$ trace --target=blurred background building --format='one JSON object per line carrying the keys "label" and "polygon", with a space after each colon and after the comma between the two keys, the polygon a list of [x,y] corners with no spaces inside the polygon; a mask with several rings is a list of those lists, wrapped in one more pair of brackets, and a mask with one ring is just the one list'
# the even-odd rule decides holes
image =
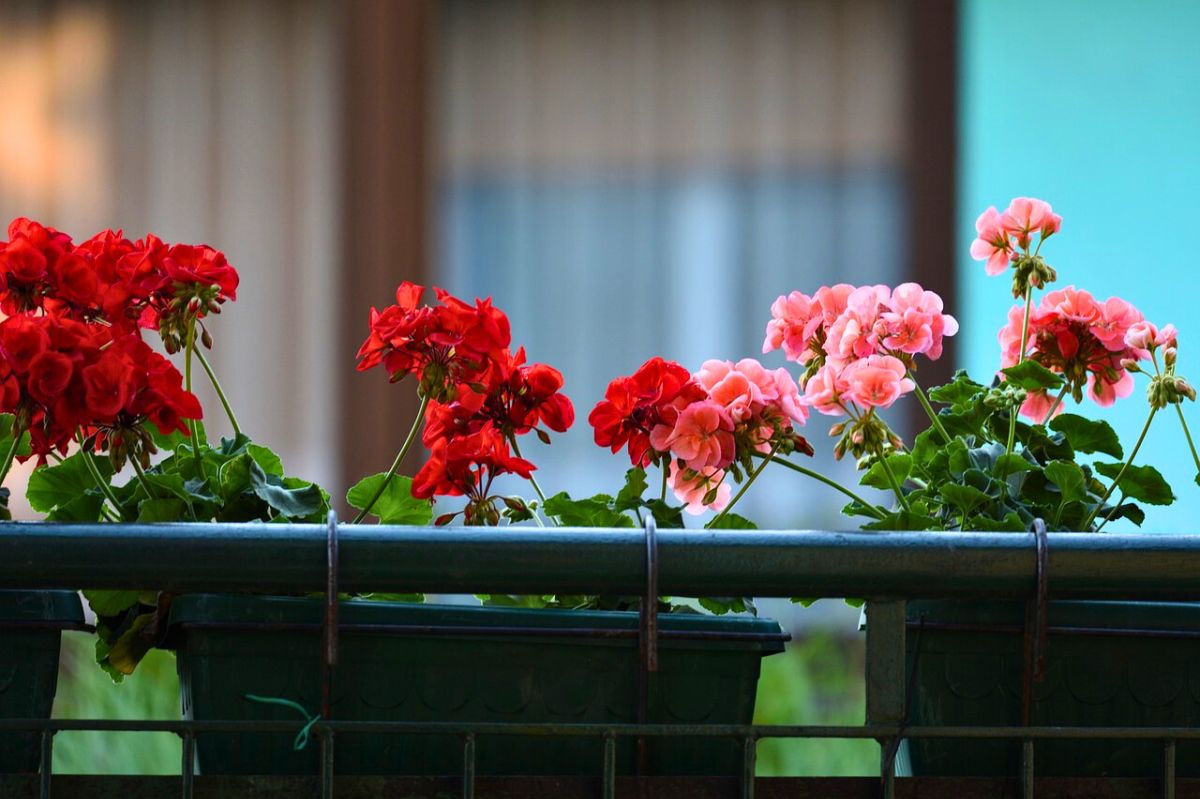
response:
{"label": "blurred background building", "polygon": [[[966,254],[978,211],[1021,194],[1044,197],[1066,220],[1046,254],[1064,277],[1102,297],[1120,293],[1157,321],[1180,324],[1187,370],[1191,274],[1188,243],[1197,209],[1200,62],[1193,42],[1200,6],[1164,2],[993,0],[243,0],[6,0],[0,7],[0,218],[28,215],[84,238],[102,227],[212,244],[227,252],[244,280],[238,298],[214,324],[214,362],[249,433],[279,451],[291,472],[320,481],[337,497],[358,476],[386,468],[416,408],[412,387],[353,370],[370,305],[386,305],[400,280],[436,283],[463,295],[491,296],[511,315],[515,343],[562,370],[580,416],[574,431],[526,454],[541,465],[547,489],[579,493],[614,488],[628,464],[594,447],[585,417],[610,379],[658,353],[697,368],[704,359],[757,356],[773,297],[834,282],[919,282],[942,293],[964,330],[922,382],[936,381],[962,365],[983,377],[997,366],[996,334],[1010,303],[1007,280],[989,278]],[[845,526],[837,495],[768,471],[742,510],[765,526]],[[1184,497],[1196,488],[1176,431],[1165,424],[1152,431],[1145,451]],[[1107,414],[1124,436],[1137,435],[1144,408],[1135,400]],[[1183,529],[1188,504],[1149,513],[1148,530]],[[226,430],[214,397],[202,393],[213,430]],[[822,418],[809,427],[819,453],[829,450]],[[853,472],[820,454],[820,468],[849,480]]]}

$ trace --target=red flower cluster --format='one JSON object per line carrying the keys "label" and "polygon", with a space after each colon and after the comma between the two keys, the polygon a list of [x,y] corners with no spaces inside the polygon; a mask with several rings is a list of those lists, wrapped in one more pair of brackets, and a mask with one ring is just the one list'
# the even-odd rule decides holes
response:
{"label": "red flower cluster", "polygon": [[508,318],[488,300],[478,300],[471,306],[439,288],[434,289],[438,302],[432,306],[421,304],[424,287],[405,281],[396,291],[397,303],[380,311],[372,307],[370,315],[370,332],[357,354],[359,372],[382,364],[394,382],[411,374],[418,378],[422,396],[441,401],[453,400],[457,385],[476,381],[486,371],[492,359],[509,345],[511,339]]}
{"label": "red flower cluster", "polygon": [[133,243],[118,231],[107,230],[76,246],[68,235],[21,217],[8,226],[9,241],[0,243],[0,310],[9,315],[39,312],[86,322],[101,320],[122,330],[136,326],[159,329],[169,351],[180,348],[191,321],[219,311],[221,303],[235,298],[239,275],[222,254],[209,246],[168,245],[152,235]]}
{"label": "red flower cluster", "polygon": [[524,348],[510,352],[510,326],[507,317],[488,300],[476,300],[473,306],[435,287],[436,305],[422,305],[423,287],[405,281],[397,290],[395,306],[371,311],[369,336],[358,351],[360,372],[382,364],[395,382],[410,374],[418,376],[420,394],[427,400],[422,441],[432,451],[429,459],[414,478],[412,489],[414,497],[463,496],[470,498],[464,512],[467,524],[494,524],[500,516],[490,492],[493,480],[502,473],[530,478],[535,465],[514,454],[517,436],[533,432],[548,443],[548,431],[564,432],[574,423],[574,407],[562,392],[563,377],[556,369],[544,364],[527,364]]}
{"label": "red flower cluster", "polygon": [[120,466],[129,454],[148,455],[152,448],[140,445],[149,439],[141,425],[150,420],[163,434],[188,431],[182,419],[200,419],[202,410],[195,396],[183,390],[180,374],[171,363],[144,343],[135,332],[115,334],[112,328],[56,316],[22,314],[0,321],[0,411],[15,414],[17,429],[30,431],[33,454],[42,462],[54,449],[65,453],[77,430],[96,438],[97,448],[108,449]]}
{"label": "red flower cluster", "polygon": [[508,443],[494,425],[487,423],[474,433],[437,439],[433,444],[430,458],[413,479],[412,491],[413,497],[429,499],[435,496],[467,496],[469,500],[464,512],[466,523],[470,525],[493,525],[499,522],[499,513],[490,494],[493,479],[502,474],[511,473],[528,479],[536,467],[530,462],[511,454]]}
{"label": "red flower cluster", "polygon": [[603,400],[597,404],[588,417],[589,423],[595,428],[594,439],[597,445],[610,448],[615,453],[627,445],[632,465],[646,467],[653,459],[650,438],[651,431],[660,424],[673,425],[680,407],[706,398],[706,391],[695,382],[686,368],[675,362],[654,357],[643,364],[633,375],[618,377],[609,384]]}
{"label": "red flower cluster", "polygon": [[98,449],[107,449],[118,467],[131,455],[145,463],[155,448],[143,424],[152,423],[163,433],[188,432],[183,419],[200,419],[202,410],[194,395],[184,390],[178,369],[142,341],[141,328],[157,328],[169,352],[182,347],[202,318],[236,296],[238,276],[223,254],[207,246],[169,245],[152,235],[133,243],[119,231],[107,230],[77,245],[69,235],[21,217],[9,224],[7,241],[0,241],[0,309],[9,317],[0,324],[0,410],[15,414],[17,430],[30,430],[33,452],[42,462],[53,451],[65,452],[77,432],[93,439]]}

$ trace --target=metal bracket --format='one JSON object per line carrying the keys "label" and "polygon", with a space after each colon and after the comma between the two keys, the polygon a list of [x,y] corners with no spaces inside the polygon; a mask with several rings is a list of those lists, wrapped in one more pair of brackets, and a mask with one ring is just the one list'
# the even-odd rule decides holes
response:
{"label": "metal bracket", "polygon": [[1029,726],[1032,722],[1033,684],[1042,682],[1045,677],[1045,655],[1047,635],[1048,589],[1048,542],[1046,524],[1041,518],[1033,520],[1036,554],[1035,591],[1033,598],[1026,600],[1026,606],[1023,645],[1022,695],[1022,726]]}
{"label": "metal bracket", "polygon": [[[336,512],[331,509],[327,518],[325,610],[323,624],[321,715],[322,720],[330,720],[332,716],[332,692],[333,670],[338,660],[338,605],[339,583],[338,520]],[[333,731],[324,729],[320,734],[321,752],[321,763],[320,767],[321,791],[323,799],[332,799],[335,749]]]}
{"label": "metal bracket", "polygon": [[[657,616],[658,590],[658,551],[656,522],[652,514],[648,514],[644,521],[645,558],[646,568],[644,591],[639,603],[639,656],[638,709],[637,720],[640,725],[648,722],[651,693],[652,674],[658,671],[658,620]],[[640,735],[637,740],[637,774],[645,774],[646,758],[646,739]]]}

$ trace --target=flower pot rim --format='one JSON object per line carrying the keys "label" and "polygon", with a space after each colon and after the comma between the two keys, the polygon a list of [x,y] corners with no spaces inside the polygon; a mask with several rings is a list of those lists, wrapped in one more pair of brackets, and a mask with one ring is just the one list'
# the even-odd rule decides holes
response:
{"label": "flower pot rim", "polygon": [[66,627],[82,624],[85,620],[81,601],[77,592],[66,590],[44,590],[0,589],[0,629],[4,628],[6,623],[15,622],[19,624],[33,622],[56,624]]}

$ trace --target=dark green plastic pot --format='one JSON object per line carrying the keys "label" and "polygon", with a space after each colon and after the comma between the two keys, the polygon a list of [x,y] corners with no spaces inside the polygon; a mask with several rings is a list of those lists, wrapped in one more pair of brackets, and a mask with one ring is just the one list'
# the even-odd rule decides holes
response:
{"label": "dark green plastic pot", "polygon": [[[333,718],[344,720],[595,723],[636,721],[638,688],[637,639],[555,636],[554,629],[637,630],[637,613],[424,605],[354,600],[340,604],[339,660],[333,683]],[[298,719],[296,710],[247,700],[246,694],[290,699],[314,713],[319,712],[322,601],[298,598],[192,595],[175,599],[170,615],[185,717],[204,720]],[[761,657],[783,650],[783,636],[777,622],[751,618],[661,614],[660,669],[655,676],[648,717],[656,723],[751,723]],[[335,771],[344,774],[457,774],[462,768],[462,740],[456,736],[346,735],[337,737]],[[602,740],[592,738],[481,736],[476,744],[478,774],[600,774],[603,760]],[[197,769],[205,774],[316,774],[319,746],[315,739],[302,751],[293,751],[293,734],[203,734],[197,737]],[[700,739],[648,740],[646,769],[653,774],[739,774],[742,744],[733,740]],[[621,739],[618,749],[618,770],[629,773],[634,768],[634,742]],[[711,638],[672,638],[671,633],[702,633]],[[453,635],[444,629],[477,628]],[[373,625],[370,631],[355,630],[353,625]]]}
{"label": "dark green plastic pot", "polygon": [[[83,611],[78,595],[67,591],[32,591],[0,590],[0,718],[49,719],[55,695],[58,674],[61,630],[83,624]],[[38,770],[40,759],[39,735],[35,733],[0,733],[0,773],[34,772]]]}
{"label": "dark green plastic pot", "polygon": [[[1034,684],[1032,723],[1039,726],[1200,726],[1200,604],[1062,601],[1049,603],[1045,681]],[[913,725],[1020,725],[1024,603],[965,601],[921,601],[908,603],[908,620],[924,627],[909,626],[907,646],[908,669],[917,668],[909,718]],[[1048,740],[1035,743],[1035,769],[1038,776],[1160,777],[1163,757],[1161,742],[1106,740]],[[1021,764],[1019,741],[909,739],[906,743],[910,773],[916,776],[1017,776]],[[1200,742],[1178,742],[1177,769],[1180,777],[1200,777]],[[937,629],[938,624],[968,626],[973,629]]]}

